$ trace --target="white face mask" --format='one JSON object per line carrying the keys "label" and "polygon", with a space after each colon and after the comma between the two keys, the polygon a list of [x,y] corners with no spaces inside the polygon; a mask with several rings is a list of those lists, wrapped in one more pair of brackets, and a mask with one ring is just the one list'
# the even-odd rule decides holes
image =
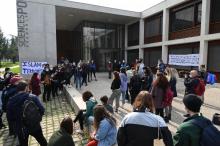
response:
{"label": "white face mask", "polygon": [[49,71],[49,69],[47,68],[44,70]]}

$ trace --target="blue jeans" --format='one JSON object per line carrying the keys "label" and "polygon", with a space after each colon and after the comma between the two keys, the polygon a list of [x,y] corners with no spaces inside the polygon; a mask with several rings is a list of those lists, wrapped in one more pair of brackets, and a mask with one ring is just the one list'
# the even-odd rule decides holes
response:
{"label": "blue jeans", "polygon": [[76,77],[76,88],[80,87],[79,88],[81,89],[81,85],[82,85],[81,81],[81,77]]}

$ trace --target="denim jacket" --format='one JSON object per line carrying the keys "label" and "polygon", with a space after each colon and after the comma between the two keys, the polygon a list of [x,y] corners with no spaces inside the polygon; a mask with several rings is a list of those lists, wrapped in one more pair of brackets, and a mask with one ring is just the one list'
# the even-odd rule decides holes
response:
{"label": "denim jacket", "polygon": [[117,133],[117,129],[115,125],[111,124],[109,120],[105,118],[106,119],[103,119],[100,123],[99,127],[96,133],[95,138],[98,142],[98,146],[111,146],[115,144],[116,142]]}

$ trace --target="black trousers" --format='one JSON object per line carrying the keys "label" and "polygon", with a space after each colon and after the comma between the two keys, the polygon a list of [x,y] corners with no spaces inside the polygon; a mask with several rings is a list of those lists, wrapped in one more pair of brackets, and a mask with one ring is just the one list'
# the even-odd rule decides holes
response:
{"label": "black trousers", "polygon": [[164,115],[164,109],[162,108],[156,108],[156,115],[158,115],[162,117],[163,119]]}
{"label": "black trousers", "polygon": [[84,124],[85,115],[83,114],[83,110],[80,110],[77,115],[75,119],[74,118],[74,122],[75,124],[78,120],[79,121],[80,127],[81,131],[82,130],[84,129],[83,122]]}
{"label": "black trousers", "polygon": [[83,76],[82,82],[82,86],[84,82],[87,87],[87,72],[86,74],[83,74],[82,78]]}
{"label": "black trousers", "polygon": [[51,86],[52,90],[52,95],[53,97],[58,96],[58,81],[53,81]]}
{"label": "black trousers", "polygon": [[39,130],[38,130],[35,132],[26,134],[25,135],[23,130],[21,127],[18,131],[17,134],[19,142],[20,145],[18,146],[28,146],[28,141],[29,135],[33,136],[37,141],[40,145],[41,146],[47,146],[47,142],[44,136],[43,135],[42,129],[40,126]]}
{"label": "black trousers", "polygon": [[43,101],[46,101],[46,97],[47,95],[47,100],[50,100],[51,90],[51,85],[44,85],[43,99]]}
{"label": "black trousers", "polygon": [[112,71],[110,71],[112,70],[108,71],[109,79],[111,79],[112,75]]}
{"label": "black trousers", "polygon": [[96,71],[92,69],[90,73],[91,73],[91,81],[92,79],[92,73],[96,81]]}

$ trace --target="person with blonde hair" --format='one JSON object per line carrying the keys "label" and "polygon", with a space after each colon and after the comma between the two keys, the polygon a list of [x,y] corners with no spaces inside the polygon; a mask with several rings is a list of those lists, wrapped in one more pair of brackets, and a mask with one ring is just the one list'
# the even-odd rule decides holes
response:
{"label": "person with blonde hair", "polygon": [[[151,95],[148,91],[141,91],[137,96],[133,105],[134,110],[133,112],[126,115],[123,119],[119,128],[117,138],[118,146],[153,146],[154,140],[158,138],[158,135],[163,138],[163,143],[164,141],[165,146],[173,146],[172,137],[171,133],[168,128],[163,118],[154,114],[155,110],[153,99]],[[160,131],[158,134],[158,130]]]}

